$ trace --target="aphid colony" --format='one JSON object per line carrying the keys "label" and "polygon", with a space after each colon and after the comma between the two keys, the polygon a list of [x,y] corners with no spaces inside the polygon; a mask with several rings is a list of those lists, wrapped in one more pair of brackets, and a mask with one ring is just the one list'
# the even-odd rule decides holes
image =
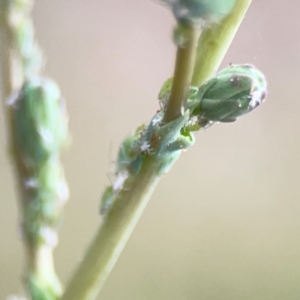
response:
{"label": "aphid colony", "polygon": [[194,143],[194,139],[189,136],[181,136],[181,131],[188,119],[188,113],[174,121],[164,125],[161,124],[163,115],[163,111],[159,111],[154,117],[148,126],[143,125],[138,128],[135,133],[124,140],[120,147],[116,165],[115,179],[112,184],[106,188],[102,196],[100,212],[105,215],[110,209],[112,205],[117,198],[119,193],[124,189],[124,183],[129,176],[138,174],[142,167],[144,161],[147,157],[155,155],[158,161],[160,161],[160,166],[158,169],[158,175],[164,174],[179,156],[180,152],[179,150],[186,149]]}
{"label": "aphid colony", "polygon": [[207,81],[199,88],[191,86],[188,97],[184,115],[173,121],[166,124],[162,123],[163,118],[168,102],[172,85],[172,78],[170,78],[164,83],[158,96],[161,110],[157,112],[148,126],[143,125],[138,128],[135,133],[124,140],[120,147],[116,166],[115,179],[111,186],[107,187],[103,195],[101,205],[101,213],[106,214],[109,210],[121,191],[124,189],[124,184],[129,176],[138,174],[142,167],[144,160],[149,156],[154,156],[160,164],[158,175],[166,173],[170,167],[179,156],[181,151],[189,147],[194,144],[194,137],[193,132],[203,128],[207,128],[216,122],[234,122],[239,117],[251,111],[261,104],[266,96],[266,81],[262,73],[251,65],[231,65],[226,68]]}

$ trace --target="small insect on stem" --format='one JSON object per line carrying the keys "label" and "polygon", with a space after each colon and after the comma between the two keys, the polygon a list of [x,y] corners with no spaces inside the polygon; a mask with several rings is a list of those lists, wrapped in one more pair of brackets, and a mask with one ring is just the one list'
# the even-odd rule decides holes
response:
{"label": "small insect on stem", "polygon": [[112,185],[113,189],[113,191],[117,193],[121,190],[122,190],[125,180],[128,178],[129,174],[128,172],[124,171],[117,173],[117,176],[115,180]]}
{"label": "small insect on stem", "polygon": [[150,143],[153,149],[156,150],[158,149],[159,145],[159,141],[161,138],[161,136],[154,134],[152,134],[150,141]]}

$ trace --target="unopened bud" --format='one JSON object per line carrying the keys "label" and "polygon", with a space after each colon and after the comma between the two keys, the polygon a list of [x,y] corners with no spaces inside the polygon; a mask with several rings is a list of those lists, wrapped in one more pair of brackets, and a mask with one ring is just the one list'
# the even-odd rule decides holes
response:
{"label": "unopened bud", "polygon": [[68,129],[67,124],[68,120],[65,108],[61,98],[60,92],[58,87],[52,80],[36,77],[29,81],[25,82],[19,95],[13,104],[14,118],[14,130],[15,142],[25,163],[29,167],[33,167],[46,160],[53,155],[57,155],[68,136]]}
{"label": "unopened bud", "polygon": [[213,122],[233,122],[239,117],[251,111],[260,105],[265,98],[267,93],[265,76],[252,65],[230,65],[205,83],[200,87],[197,97],[200,101],[200,105],[194,110],[193,115],[198,115],[201,124],[206,124]]}
{"label": "unopened bud", "polygon": [[214,23],[218,22],[231,12],[236,0],[162,0],[169,5],[172,10],[175,17],[179,23],[186,24],[193,24],[199,22],[202,18],[210,23]]}

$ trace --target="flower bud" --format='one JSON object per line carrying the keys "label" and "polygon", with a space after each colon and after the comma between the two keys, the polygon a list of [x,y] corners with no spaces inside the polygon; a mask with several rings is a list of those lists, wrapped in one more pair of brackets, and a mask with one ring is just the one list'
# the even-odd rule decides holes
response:
{"label": "flower bud", "polygon": [[218,22],[226,16],[230,12],[234,5],[236,0],[183,0],[162,0],[169,5],[172,10],[175,17],[179,23],[186,24],[191,24],[199,22],[200,19],[203,19],[211,23],[215,23]]}
{"label": "flower bud", "polygon": [[213,122],[233,122],[239,117],[251,111],[260,105],[265,98],[267,93],[266,86],[266,81],[263,74],[253,66],[249,65],[230,65],[200,87],[197,97],[200,102],[199,106],[193,111],[193,115],[198,115],[200,125],[207,124]]}
{"label": "flower bud", "polygon": [[68,129],[67,124],[68,120],[64,103],[61,98],[60,90],[52,80],[36,77],[25,82],[17,98],[13,103],[14,133],[16,145],[24,162],[29,168],[33,168],[46,160],[51,156],[56,156],[67,139],[68,135]]}

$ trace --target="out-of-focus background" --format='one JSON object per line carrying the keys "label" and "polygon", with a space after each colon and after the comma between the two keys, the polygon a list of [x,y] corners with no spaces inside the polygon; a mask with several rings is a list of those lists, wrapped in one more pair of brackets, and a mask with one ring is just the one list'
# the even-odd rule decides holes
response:
{"label": "out-of-focus background", "polygon": [[[182,156],[180,160],[160,184],[99,297],[102,300],[199,300],[300,300],[300,95],[300,42],[299,1],[254,0],[223,63],[252,63],[266,74],[269,85],[268,99],[259,109],[234,123],[218,125],[197,134],[197,144]],[[112,172],[114,158],[120,143],[137,125],[148,121],[158,108],[157,95],[163,81],[173,73],[175,50],[170,37],[174,21],[169,11],[154,1],[121,0],[57,1],[41,0],[36,2],[33,14],[39,41],[47,58],[46,73],[57,80],[67,101],[73,145],[64,153],[63,159],[71,193],[60,234],[60,243],[56,251],[56,264],[59,275],[65,283],[101,222],[98,212],[101,192],[109,182],[107,174]],[[12,168],[7,153],[7,140],[3,109],[0,105],[0,190],[1,198],[0,221],[0,298],[4,299],[9,294],[22,291],[21,278],[23,263],[22,245],[19,236],[16,192]]]}

